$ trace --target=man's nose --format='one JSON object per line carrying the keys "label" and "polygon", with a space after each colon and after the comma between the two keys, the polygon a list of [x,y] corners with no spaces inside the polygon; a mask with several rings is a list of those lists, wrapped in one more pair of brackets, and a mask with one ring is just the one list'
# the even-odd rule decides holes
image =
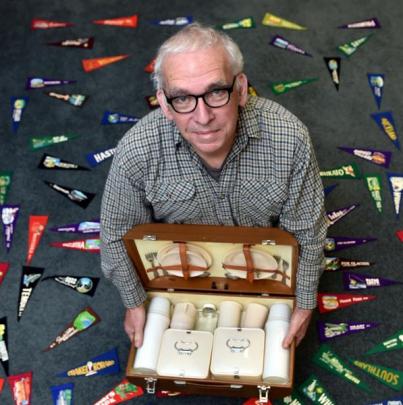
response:
{"label": "man's nose", "polygon": [[213,118],[214,114],[211,108],[207,105],[202,97],[200,97],[196,108],[194,112],[195,116],[195,120],[200,124],[205,125],[209,123]]}

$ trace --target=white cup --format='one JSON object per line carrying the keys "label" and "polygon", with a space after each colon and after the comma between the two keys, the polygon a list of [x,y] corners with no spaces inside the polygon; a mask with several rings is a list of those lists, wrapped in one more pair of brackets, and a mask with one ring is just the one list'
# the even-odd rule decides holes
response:
{"label": "white cup", "polygon": [[218,327],[234,327],[236,328],[240,326],[241,315],[242,309],[242,305],[235,301],[222,301],[219,305]]}
{"label": "white cup", "polygon": [[264,305],[256,303],[248,303],[246,308],[242,315],[241,326],[243,328],[263,328],[266,321],[268,312],[268,308]]}
{"label": "white cup", "polygon": [[194,304],[189,302],[182,302],[175,305],[171,321],[170,328],[174,329],[189,330],[193,330],[195,323],[197,314],[197,310]]}

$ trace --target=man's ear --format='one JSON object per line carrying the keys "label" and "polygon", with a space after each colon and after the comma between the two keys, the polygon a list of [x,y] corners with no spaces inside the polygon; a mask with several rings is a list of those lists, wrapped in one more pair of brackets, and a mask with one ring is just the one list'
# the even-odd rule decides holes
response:
{"label": "man's ear", "polygon": [[239,106],[243,107],[245,106],[248,99],[248,81],[247,77],[244,73],[240,73],[238,76],[237,81],[237,88],[236,86],[239,96]]}
{"label": "man's ear", "polygon": [[166,101],[165,95],[162,89],[159,89],[156,94],[158,101],[163,113],[166,117],[168,120],[172,121],[173,119],[173,115]]}

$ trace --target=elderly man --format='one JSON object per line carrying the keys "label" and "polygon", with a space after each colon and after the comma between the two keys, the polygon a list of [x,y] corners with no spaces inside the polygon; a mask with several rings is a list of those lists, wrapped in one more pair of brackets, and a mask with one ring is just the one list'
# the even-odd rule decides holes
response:
{"label": "elderly man", "polygon": [[121,237],[136,224],[154,222],[266,227],[277,225],[295,235],[300,245],[300,253],[297,277],[297,304],[293,313],[288,335],[282,344],[287,348],[295,337],[297,345],[305,334],[315,307],[318,282],[321,272],[326,225],[323,203],[323,189],[307,128],[291,113],[272,101],[256,97],[248,97],[246,76],[243,70],[243,57],[237,45],[226,34],[192,23],[170,38],[160,48],[156,60],[154,77],[160,109],[149,114],[128,131],[117,147],[104,192],[101,213],[101,255],[103,272],[116,286],[127,309],[124,323],[125,331],[138,348],[142,344],[145,316],[144,303],[146,295],[127,255]]}

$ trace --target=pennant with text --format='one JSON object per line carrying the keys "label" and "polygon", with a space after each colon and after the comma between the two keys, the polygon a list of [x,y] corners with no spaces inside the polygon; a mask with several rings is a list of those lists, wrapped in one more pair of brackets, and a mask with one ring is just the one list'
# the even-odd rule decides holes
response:
{"label": "pennant with text", "polygon": [[344,55],[348,57],[355,53],[362,45],[366,43],[371,36],[373,34],[371,34],[364,37],[359,38],[350,42],[345,43],[337,47],[337,49],[343,53]]}
{"label": "pennant with text", "polygon": [[30,142],[31,150],[35,150],[63,142],[66,142],[77,137],[78,137],[78,135],[68,134],[65,134],[61,135],[43,137],[39,137],[31,138]]}
{"label": "pennant with text", "polygon": [[113,147],[89,153],[86,155],[86,159],[88,163],[91,167],[95,167],[107,159],[113,157],[114,153],[115,153],[116,147]]}
{"label": "pennant with text", "polygon": [[308,53],[303,49],[289,41],[283,37],[278,35],[275,35],[272,39],[270,43],[270,45],[274,46],[275,47],[293,52],[302,55],[312,57],[312,55]]}
{"label": "pennant with text", "polygon": [[72,405],[73,403],[73,399],[74,383],[66,383],[68,384],[64,384],[50,387],[51,392],[53,401],[53,405]]}
{"label": "pennant with text", "polygon": [[376,29],[381,28],[381,26],[378,19],[374,17],[364,20],[356,21],[339,26],[338,28],[347,29]]}
{"label": "pennant with text", "polygon": [[375,164],[387,168],[389,168],[391,160],[392,154],[391,152],[387,151],[371,149],[356,148],[346,147],[339,147],[337,148],[352,155],[358,157]]}
{"label": "pennant with text", "polygon": [[113,26],[131,28],[136,28],[138,25],[138,16],[137,14],[129,16],[109,19],[95,20],[92,23],[100,25]]}
{"label": "pennant with text", "polygon": [[373,265],[374,263],[367,261],[359,261],[342,258],[336,257],[325,257],[325,271],[334,271],[343,270],[347,268],[367,267]]}
{"label": "pennant with text", "polygon": [[345,290],[352,290],[363,289],[376,288],[394,285],[398,284],[402,284],[402,282],[378,277],[345,271],[343,274],[343,282]]}
{"label": "pennant with text", "polygon": [[118,55],[114,56],[97,58],[89,59],[83,59],[82,62],[82,66],[84,71],[87,72],[91,72],[91,71],[99,69],[127,58],[130,55],[126,54],[122,54],[124,55]]}
{"label": "pennant with text", "polygon": [[341,57],[324,57],[324,60],[332,80],[337,90],[339,90],[340,80],[341,61]]}
{"label": "pennant with text", "polygon": [[87,208],[95,196],[96,194],[81,190],[75,189],[62,185],[46,181],[43,182],[49,186],[49,187],[62,195],[72,202],[84,209]]}
{"label": "pennant with text", "polygon": [[352,164],[343,165],[339,167],[333,169],[322,171],[320,171],[320,176],[323,177],[329,178],[348,179],[360,179],[361,175],[360,171],[358,167],[355,163],[350,163]]}
{"label": "pennant with text", "polygon": [[232,22],[226,23],[222,25],[218,26],[218,28],[223,30],[240,29],[244,29],[255,28],[256,25],[254,20],[253,17],[246,17],[248,18],[243,18],[239,20]]}
{"label": "pennant with text", "polygon": [[77,83],[76,82],[76,81],[69,80],[51,79],[40,77],[28,77],[26,84],[26,88],[27,90],[34,89],[39,89],[47,87],[64,85]]}
{"label": "pennant with text", "polygon": [[11,97],[11,102],[12,124],[12,129],[14,133],[16,133],[19,127],[22,117],[24,111],[27,106],[29,99],[29,97]]}
{"label": "pennant with text", "polygon": [[54,232],[65,233],[76,233],[85,234],[100,233],[100,221],[98,220],[93,220],[91,221],[83,221],[79,223],[73,224],[69,224],[57,227],[50,228],[50,231]]}
{"label": "pennant with text", "polygon": [[87,96],[80,94],[74,94],[55,92],[46,92],[45,94],[52,98],[65,102],[75,107],[82,107],[85,101],[87,100],[88,96]]}
{"label": "pennant with text", "polygon": [[123,380],[106,394],[92,405],[107,405],[118,404],[132,399],[133,398],[141,396],[145,393],[142,388],[131,383],[124,377]]}
{"label": "pennant with text", "polygon": [[48,221],[48,216],[40,216],[30,215],[29,219],[28,238],[28,247],[27,251],[26,264],[29,265],[32,259],[41,239]]}
{"label": "pennant with text", "polygon": [[392,195],[395,211],[396,217],[399,218],[400,208],[401,204],[401,200],[403,188],[403,174],[393,173],[387,173],[388,182],[389,184]]}
{"label": "pennant with text", "polygon": [[60,248],[61,248],[84,251],[94,253],[99,253],[100,251],[100,240],[99,238],[97,239],[84,239],[76,240],[61,242],[54,242],[50,243],[50,246]]}
{"label": "pennant with text", "polygon": [[387,338],[386,340],[379,344],[374,347],[364,354],[369,355],[382,352],[388,352],[393,350],[402,349],[403,349],[403,329],[393,335]]}
{"label": "pennant with text", "polygon": [[365,244],[369,242],[375,241],[378,239],[369,237],[365,238],[360,238],[340,237],[329,237],[325,239],[325,243],[324,250],[327,252],[331,252],[340,250],[346,248],[353,247]]}
{"label": "pennant with text", "polygon": [[64,47],[77,48],[88,49],[92,49],[94,44],[94,37],[87,37],[85,38],[67,39],[62,41],[54,42],[47,43],[47,45],[53,46]]}
{"label": "pennant with text", "polygon": [[344,308],[360,303],[364,302],[368,302],[376,299],[376,296],[372,295],[345,294],[336,293],[318,293],[318,302],[319,312],[322,313],[330,312],[335,310]]}
{"label": "pennant with text", "polygon": [[357,203],[337,210],[329,211],[326,213],[328,221],[328,226],[334,225],[337,222],[343,218],[360,205]]}
{"label": "pennant with text", "polygon": [[71,162],[63,160],[60,158],[46,154],[43,154],[43,155],[38,165],[39,170],[40,169],[51,170],[81,170],[88,171],[89,169],[87,168]]}
{"label": "pennant with text", "polygon": [[269,13],[265,13],[264,17],[262,21],[262,24],[266,26],[270,26],[274,27],[291,29],[298,30],[305,30],[308,28],[285,19],[274,15],[274,14]]}
{"label": "pennant with text", "polygon": [[315,404],[335,405],[336,403],[329,393],[315,375],[311,375],[308,379],[303,382],[299,387],[300,391]]}
{"label": "pennant with text", "polygon": [[289,81],[275,82],[270,85],[271,89],[274,94],[278,95],[286,93],[291,90],[295,89],[299,87],[313,82],[318,80],[318,78],[307,78],[309,79],[304,79],[293,81]]}
{"label": "pennant with text", "polygon": [[32,371],[16,375],[12,375],[7,378],[8,382],[13,398],[15,405],[31,405],[32,383]]}
{"label": "pennant with text", "polygon": [[355,322],[331,322],[317,321],[317,327],[319,339],[322,343],[332,339],[357,333],[362,332],[375,327],[379,326],[379,323],[369,322],[363,322],[359,323]]}
{"label": "pennant with text", "polygon": [[35,267],[29,266],[23,266],[21,279],[20,284],[20,290],[18,307],[17,316],[17,321],[20,321],[21,318],[29,300],[32,295],[33,291],[39,282],[43,274],[44,268]]}
{"label": "pennant with text", "polygon": [[56,276],[49,276],[41,280],[43,281],[48,280],[52,280],[60,284],[68,287],[72,289],[81,294],[92,296],[95,294],[96,288],[100,278],[95,277],[83,276],[61,275]]}
{"label": "pennant with text", "polygon": [[388,137],[398,150],[400,150],[400,144],[393,116],[391,110],[386,112],[380,112],[371,114],[371,116],[385,135]]}
{"label": "pennant with text", "polygon": [[1,218],[3,225],[3,232],[6,250],[9,252],[11,248],[14,236],[15,229],[19,213],[20,207],[19,205],[0,205]]}
{"label": "pennant with text", "polygon": [[0,205],[2,205],[6,203],[7,195],[11,184],[12,176],[12,172],[10,171],[0,171]]}
{"label": "pennant with text", "polygon": [[31,29],[34,30],[42,29],[63,28],[73,26],[74,24],[67,22],[56,21],[43,19],[32,19],[31,24]]}
{"label": "pennant with text", "polygon": [[102,125],[126,124],[135,123],[139,122],[139,118],[133,116],[121,114],[120,113],[105,111],[102,119],[101,122]]}
{"label": "pennant with text", "polygon": [[367,174],[369,175],[364,175],[364,177],[366,184],[376,208],[379,212],[380,213],[382,213],[383,209],[382,198],[381,189],[382,191],[382,184],[381,177],[380,175],[372,174]]}
{"label": "pennant with text", "polygon": [[382,100],[385,77],[385,75],[384,74],[376,73],[367,73],[368,81],[370,87],[374,96],[378,109],[380,109]]}

